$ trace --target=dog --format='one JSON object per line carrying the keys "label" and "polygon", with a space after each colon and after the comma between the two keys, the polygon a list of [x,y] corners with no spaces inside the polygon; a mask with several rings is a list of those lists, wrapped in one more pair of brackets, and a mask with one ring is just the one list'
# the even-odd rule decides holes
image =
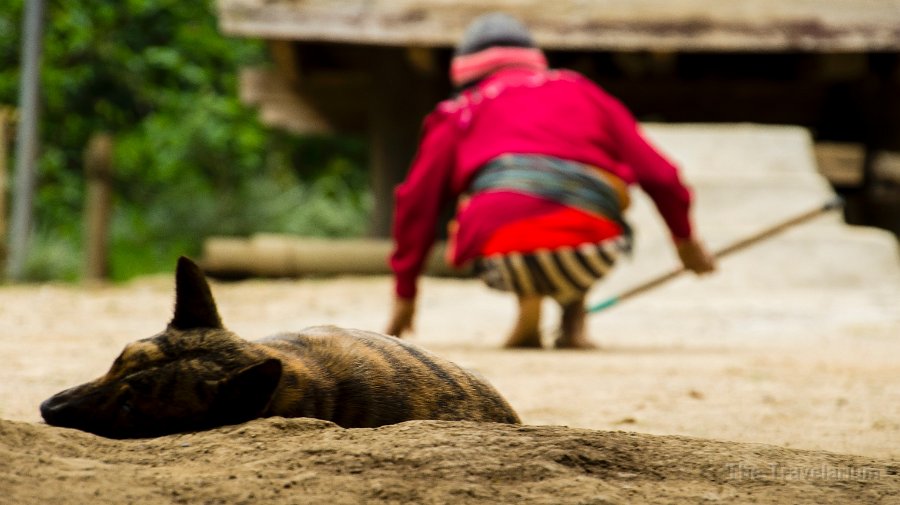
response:
{"label": "dog", "polygon": [[451,420],[520,424],[519,417],[503,397],[485,380],[453,363],[397,338],[372,332],[327,326],[318,326],[248,342],[224,328],[210,288],[200,267],[183,256],[177,263],[174,316],[163,333],[128,344],[105,375],[93,381],[62,391],[41,403],[41,415],[48,425],[78,429],[111,438],[143,438],[204,430],[266,417],[308,417],[331,421],[344,428],[374,427],[412,420]]}

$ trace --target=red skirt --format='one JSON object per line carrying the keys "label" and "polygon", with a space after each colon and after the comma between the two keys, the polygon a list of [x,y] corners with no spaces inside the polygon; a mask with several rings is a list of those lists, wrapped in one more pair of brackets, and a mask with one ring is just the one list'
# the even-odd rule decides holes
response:
{"label": "red skirt", "polygon": [[475,264],[476,271],[488,286],[522,296],[551,296],[562,304],[579,299],[592,285],[609,271],[620,255],[630,247],[630,241],[625,238],[620,227],[612,220],[573,208],[564,208],[555,212],[512,222],[496,230],[481,248],[481,253]]}

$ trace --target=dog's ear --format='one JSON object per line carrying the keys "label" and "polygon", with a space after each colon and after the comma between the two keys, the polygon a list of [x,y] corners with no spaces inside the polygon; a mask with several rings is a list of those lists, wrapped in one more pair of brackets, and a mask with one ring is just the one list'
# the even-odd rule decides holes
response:
{"label": "dog's ear", "polygon": [[282,374],[282,362],[272,357],[244,368],[231,377],[220,382],[216,396],[215,404],[216,416],[224,420],[229,424],[234,424],[247,421],[261,416],[275,392]]}
{"label": "dog's ear", "polygon": [[179,257],[176,273],[176,298],[174,316],[169,326],[181,330],[188,330],[196,328],[223,328],[222,322],[217,312],[217,308],[208,284],[202,271],[196,264],[186,257]]}

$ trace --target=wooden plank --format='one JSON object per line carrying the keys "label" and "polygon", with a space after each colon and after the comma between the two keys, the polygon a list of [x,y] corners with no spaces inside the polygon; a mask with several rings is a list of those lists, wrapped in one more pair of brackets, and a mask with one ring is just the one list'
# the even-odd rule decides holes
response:
{"label": "wooden plank", "polygon": [[864,179],[865,146],[858,143],[817,142],[814,149],[819,171],[834,185],[838,187],[852,188],[862,186]]}
{"label": "wooden plank", "polygon": [[483,12],[502,10],[520,18],[530,26],[541,46],[549,49],[676,50],[746,51],[757,50],[864,51],[900,49],[900,2],[895,0],[732,0],[713,2],[706,0],[612,0],[589,2],[577,1],[499,0],[489,1],[403,0],[217,0],[221,28],[226,34],[271,39],[342,42],[356,44],[450,47],[458,41],[469,21]]}

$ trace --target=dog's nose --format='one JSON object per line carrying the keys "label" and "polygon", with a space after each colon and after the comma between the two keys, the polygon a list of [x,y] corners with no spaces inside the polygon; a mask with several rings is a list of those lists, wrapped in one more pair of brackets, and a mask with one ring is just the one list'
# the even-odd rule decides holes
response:
{"label": "dog's nose", "polygon": [[54,424],[53,420],[57,417],[59,410],[59,406],[53,401],[53,397],[42,402],[40,406],[40,411],[43,418],[48,424]]}
{"label": "dog's nose", "polygon": [[47,399],[40,404],[40,411],[43,418],[48,424],[53,424],[52,419],[55,417],[57,409],[51,400],[52,399]]}
{"label": "dog's nose", "polygon": [[69,411],[67,402],[54,396],[41,403],[40,408],[41,415],[47,424],[58,426],[65,426]]}

